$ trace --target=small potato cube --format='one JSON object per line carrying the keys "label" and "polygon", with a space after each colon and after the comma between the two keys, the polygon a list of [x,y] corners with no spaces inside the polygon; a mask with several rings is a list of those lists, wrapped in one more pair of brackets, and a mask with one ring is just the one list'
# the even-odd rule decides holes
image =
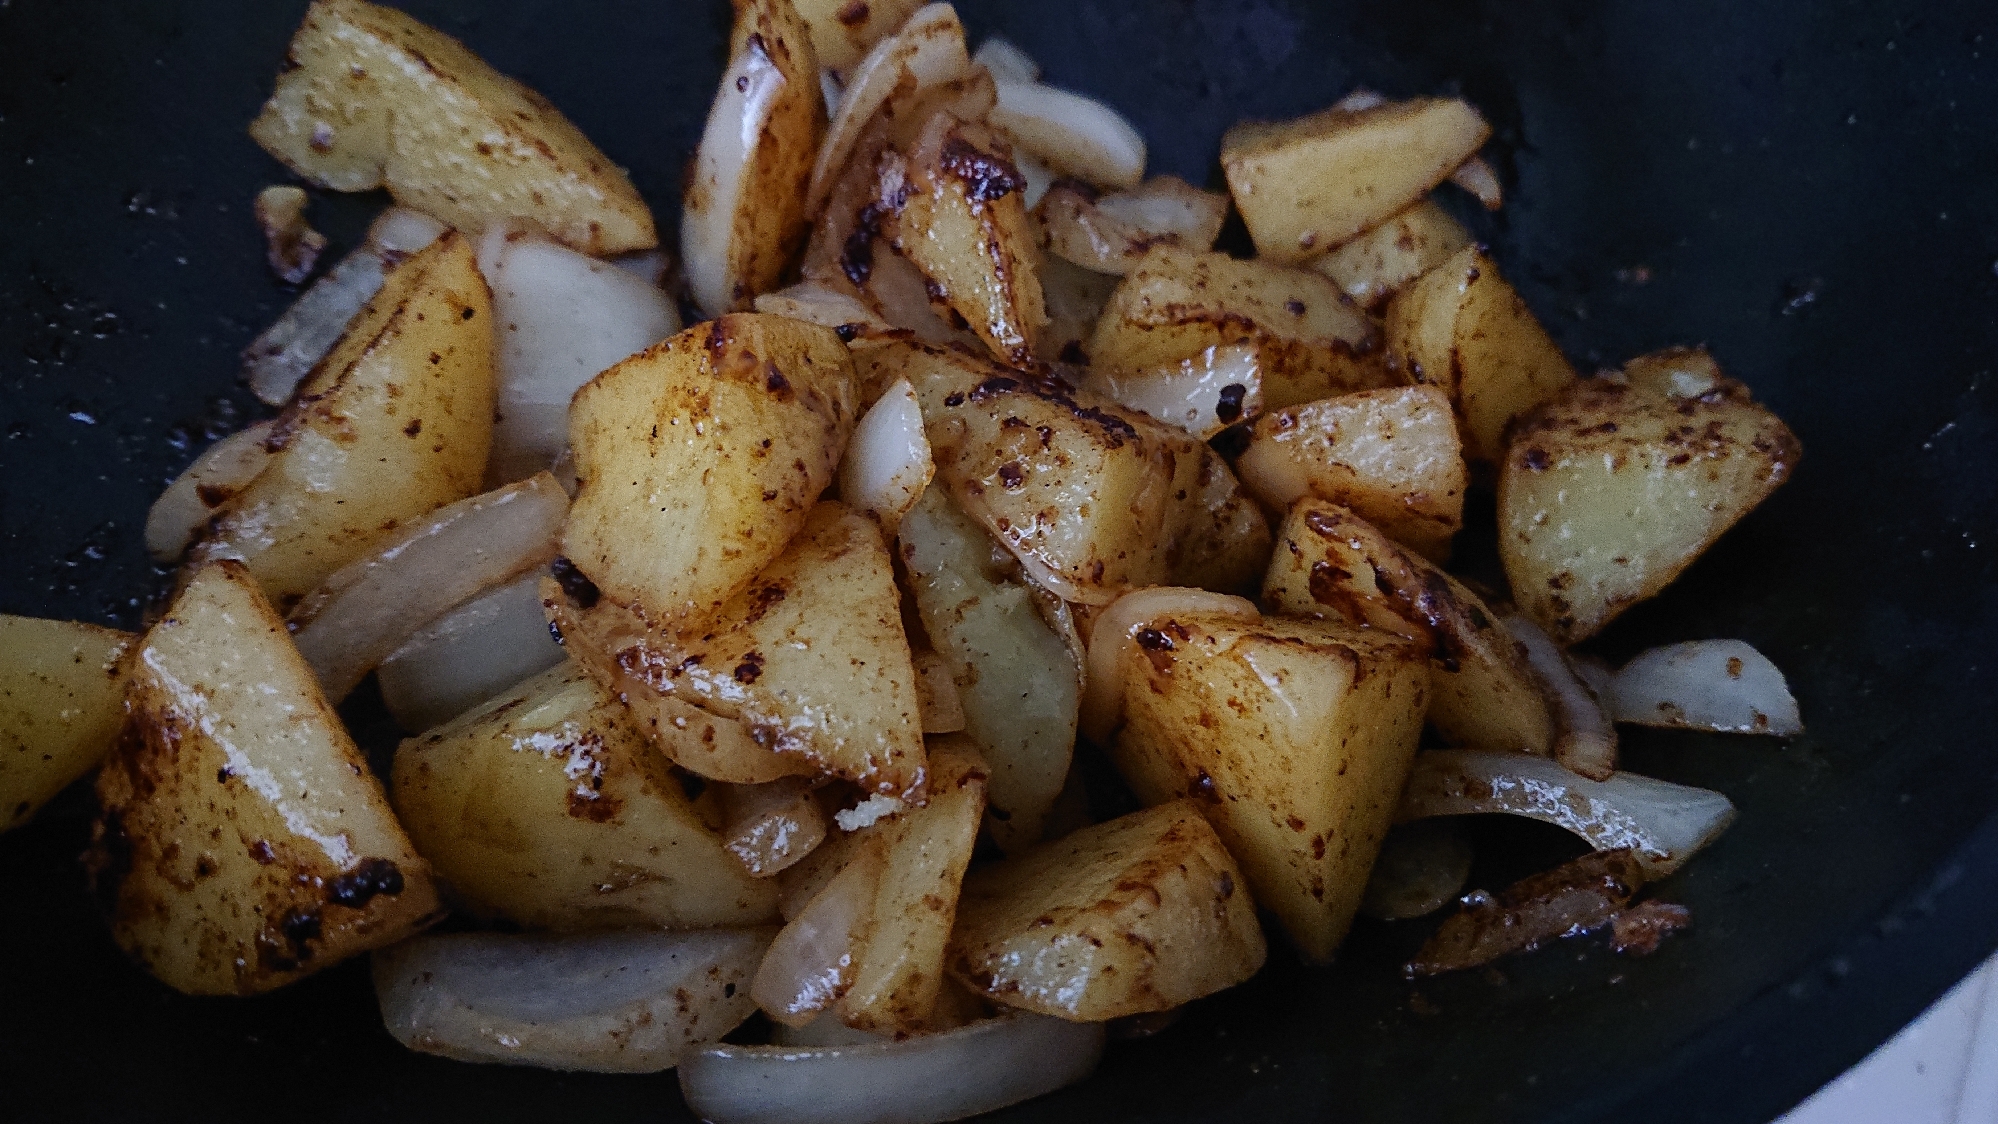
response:
{"label": "small potato cube", "polygon": [[1077,831],[966,877],[951,945],[951,972],[970,988],[1001,1004],[1076,1021],[1092,1022],[1171,1009],[1245,980],[1261,968],[1267,948],[1239,867],[1193,803],[1180,800]]}
{"label": "small potato cube", "polygon": [[1328,961],[1348,930],[1408,775],[1428,706],[1429,669],[1419,647],[1398,636],[1339,623],[1272,618],[1257,622],[1213,614],[1184,614],[1150,621],[1120,664],[1125,721],[1110,755],[1142,801],[1156,804],[1188,797],[1241,862],[1258,903],[1274,912],[1307,960]]}
{"label": "small potato cube", "polygon": [[414,841],[472,913],[532,928],[580,930],[635,926],[690,928],[757,924],[776,916],[775,885],[752,877],[722,845],[714,796],[692,802],[628,711],[573,663],[563,663],[432,732],[402,742],[392,767],[394,806]]}
{"label": "small potato cube", "polygon": [[1391,296],[1472,243],[1470,233],[1434,200],[1427,198],[1347,243],[1311,261],[1308,267],[1332,279],[1357,305],[1377,312]]}
{"label": "small potato cube", "polygon": [[1266,609],[1288,615],[1327,617],[1408,636],[1429,651],[1433,677],[1428,720],[1452,744],[1483,750],[1549,753],[1555,730],[1547,705],[1513,640],[1494,613],[1470,589],[1349,511],[1321,500],[1298,500],[1283,523],[1262,590]]}
{"label": "small potato cube", "polygon": [[1481,147],[1491,131],[1473,107],[1458,99],[1419,98],[1400,102],[1383,102],[1357,111],[1332,108],[1288,122],[1274,124],[1247,122],[1232,127],[1223,137],[1221,159],[1237,209],[1241,212],[1261,256],[1277,262],[1299,262],[1343,243],[1397,214],[1431,190]]}
{"label": "small potato cube", "polygon": [[99,899],[107,903],[113,937],[126,954],[168,985],[190,994],[250,994],[266,991],[363,952],[398,942],[440,917],[430,865],[412,848],[379,785],[248,571],[226,561],[196,572],[129,661],[124,732],[96,779],[99,814],[85,862]]}
{"label": "small potato cube", "polygon": [[1261,501],[1280,511],[1306,495],[1342,504],[1433,561],[1447,560],[1452,537],[1461,525],[1467,476],[1458,432],[1443,393],[1433,387],[1404,387],[1363,392],[1276,411],[1259,419],[1251,429],[1250,443],[1235,465],[1245,487]]}
{"label": "small potato cube", "polygon": [[654,626],[706,616],[750,583],[802,527],[811,507],[830,483],[855,419],[853,367],[835,330],[770,314],[732,314],[691,328],[597,376],[576,393],[570,409],[570,436],[580,483],[563,536],[563,553],[607,597]]}
{"label": "small potato cube", "polygon": [[112,746],[124,719],[125,656],[135,638],[131,634],[82,623],[0,615],[0,832],[24,823],[47,801],[96,766]]}
{"label": "small potato cube", "polygon": [[1256,349],[1266,404],[1273,409],[1349,391],[1387,385],[1389,380],[1378,351],[1375,330],[1363,315],[1348,305],[1336,285],[1321,274],[1168,245],[1153,246],[1112,294],[1086,348],[1091,364],[1123,373],[1137,373],[1177,363],[1214,347],[1248,344]]}
{"label": "small potato cube", "polygon": [[1394,298],[1385,317],[1390,358],[1412,382],[1440,387],[1448,396],[1462,426],[1467,455],[1476,462],[1491,464],[1504,454],[1506,428],[1521,415],[1576,381],[1574,370],[1512,287],[1500,277],[1496,265],[1476,247],[1466,247]]}
{"label": "small potato cube", "polygon": [[335,191],[363,191],[385,186],[401,205],[424,211],[469,234],[494,225],[529,225],[586,254],[603,255],[650,248],[658,244],[652,216],[624,173],[540,95],[495,71],[456,40],[397,10],[357,0],[316,0],[295,35],[272,97],[249,129],[254,140],[301,175]]}
{"label": "small potato cube", "polygon": [[1747,388],[1705,362],[1671,361],[1651,356],[1633,363],[1638,376],[1583,379],[1520,421],[1501,467],[1498,496],[1499,552],[1516,601],[1532,619],[1565,645],[1595,634],[1626,607],[1658,593],[1725,531],[1787,480],[1802,452],[1797,439],[1778,417],[1753,401]]}

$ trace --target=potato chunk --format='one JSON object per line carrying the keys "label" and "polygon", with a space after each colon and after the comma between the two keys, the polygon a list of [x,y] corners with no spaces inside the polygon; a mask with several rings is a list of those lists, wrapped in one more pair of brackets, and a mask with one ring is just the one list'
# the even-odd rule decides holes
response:
{"label": "potato chunk", "polygon": [[738,592],[781,552],[829,484],[855,419],[853,369],[845,347],[834,330],[769,314],[732,314],[686,331],[597,375],[571,401],[570,431],[580,485],[563,536],[563,553],[609,598],[653,625],[705,616]]}
{"label": "potato chunk", "polygon": [[1377,353],[1375,330],[1362,314],[1347,305],[1335,284],[1321,274],[1161,244],[1150,249],[1113,293],[1085,349],[1092,364],[1129,374],[1175,364],[1214,347],[1248,344],[1256,349],[1266,405],[1274,409],[1349,391],[1387,385],[1389,379]]}
{"label": "potato chunk", "polygon": [[1358,306],[1378,311],[1393,295],[1471,244],[1470,232],[1432,199],[1425,199],[1347,243],[1312,260],[1308,267],[1331,278]]}
{"label": "potato chunk", "polygon": [[250,574],[239,564],[223,562],[195,573],[163,618],[146,635],[130,662],[126,725],[96,782],[100,809],[86,863],[120,948],[164,983],[192,995],[264,992],[361,952],[398,942],[440,916],[430,866],[412,847],[376,780]]}
{"label": "potato chunk", "polygon": [[309,376],[264,443],[274,453],[255,478],[225,503],[190,555],[189,571],[219,559],[243,561],[274,603],[285,609],[345,565],[376,553],[407,521],[480,491],[492,436],[496,391],[492,352],[491,299],[466,238],[451,231],[394,270],[325,360]]}
{"label": "potato chunk", "polygon": [[112,746],[124,718],[125,656],[135,638],[129,633],[82,623],[0,615],[0,831],[23,824],[46,802],[97,765]]}
{"label": "potato chunk", "polygon": [[495,71],[456,40],[397,10],[356,0],[315,0],[293,40],[273,95],[249,130],[256,141],[302,176],[334,191],[363,191],[386,186],[397,201],[472,234],[494,225],[529,225],[582,252],[601,255],[653,247],[658,243],[651,215],[624,173],[540,95]]}
{"label": "potato chunk", "polygon": [[1788,478],[1801,454],[1800,444],[1782,420],[1753,401],[1748,390],[1700,356],[1693,362],[1633,361],[1639,377],[1584,379],[1521,420],[1501,467],[1498,497],[1499,548],[1510,585],[1520,608],[1564,645],[1587,639],[1630,605],[1658,593],[1716,539]]}
{"label": "potato chunk", "polygon": [[1399,102],[1383,102],[1354,112],[1336,107],[1281,124],[1247,122],[1234,126],[1223,136],[1221,160],[1233,196],[1261,256],[1277,262],[1299,262],[1347,241],[1405,209],[1445,179],[1483,144],[1491,131],[1473,107],[1458,99],[1420,98]]}
{"label": "potato chunk", "polygon": [[1495,264],[1476,247],[1467,247],[1417,281],[1390,303],[1385,320],[1390,357],[1413,382],[1437,386],[1447,394],[1460,420],[1468,457],[1483,463],[1495,463],[1504,453],[1506,429],[1518,416],[1575,382],[1574,370],[1512,287],[1502,279]]}
{"label": "potato chunk", "polygon": [[1547,754],[1552,748],[1555,727],[1547,705],[1514,640],[1479,596],[1432,564],[1390,540],[1384,533],[1344,508],[1308,498],[1297,502],[1285,518],[1263,587],[1264,606],[1286,615],[1327,617],[1400,634],[1418,642],[1431,654],[1432,682],[1428,719],[1451,744],[1486,750]]}
{"label": "potato chunk", "polygon": [[1266,957],[1265,942],[1238,865],[1192,803],[1181,800],[1080,830],[973,873],[965,879],[951,951],[951,971],[964,984],[1002,1004],[1076,1021],[1097,1021],[1170,1009],[1241,982],[1257,972]]}
{"label": "potato chunk", "polygon": [[718,837],[714,797],[691,802],[628,711],[573,663],[563,663],[432,732],[404,741],[396,752],[392,777],[394,805],[411,837],[473,914],[534,928],[578,930],[624,926],[695,927],[755,924],[775,917],[776,889],[751,877]]}
{"label": "potato chunk", "polygon": [[1343,504],[1433,561],[1447,559],[1453,534],[1460,528],[1467,477],[1458,432],[1444,394],[1432,387],[1405,387],[1362,392],[1277,411],[1260,418],[1251,429],[1250,443],[1235,466],[1245,486],[1260,500],[1282,511],[1305,495]]}

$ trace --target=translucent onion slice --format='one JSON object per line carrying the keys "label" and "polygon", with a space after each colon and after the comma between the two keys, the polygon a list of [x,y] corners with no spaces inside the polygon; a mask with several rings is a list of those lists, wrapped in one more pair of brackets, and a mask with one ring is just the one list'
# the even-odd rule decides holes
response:
{"label": "translucent onion slice", "polygon": [[863,415],[854,429],[839,470],[838,483],[842,501],[873,516],[890,536],[923,494],[936,470],[917,397],[908,379],[901,379],[890,386]]}
{"label": "translucent onion slice", "polygon": [[1039,81],[1042,71],[1038,63],[1015,44],[1001,36],[993,35],[985,39],[971,58],[972,62],[985,67],[996,79],[1033,83]]}
{"label": "translucent onion slice", "polygon": [[686,932],[625,931],[563,936],[464,934],[419,937],[375,954],[372,971],[386,1029],[408,1048],[464,1061],[532,1065],[556,1069],[628,1073],[655,1072],[675,1067],[690,1046],[715,1041],[754,1012],[746,984],[770,938],[770,930],[707,930]]}
{"label": "translucent onion slice", "polygon": [[792,777],[758,785],[728,786],[722,791],[725,820],[722,835],[725,846],[753,877],[772,877],[805,857],[826,838],[827,824],[808,780]]}
{"label": "translucent onion slice", "polygon": [[566,653],[552,636],[541,603],[538,571],[465,602],[419,631],[378,666],[378,682],[388,710],[403,729],[416,733],[437,726],[529,677],[560,663]]}
{"label": "translucent onion slice", "polygon": [[1468,880],[1474,856],[1471,846],[1457,826],[1446,820],[1423,820],[1391,827],[1376,859],[1359,909],[1362,914],[1380,920],[1399,920],[1425,916],[1455,901]]}
{"label": "translucent onion slice", "polygon": [[1085,736],[1098,746],[1107,746],[1122,722],[1124,677],[1120,668],[1127,654],[1135,647],[1137,634],[1156,619],[1177,614],[1214,613],[1251,621],[1261,619],[1258,609],[1244,598],[1194,588],[1158,587],[1127,592],[1097,614],[1089,637],[1086,688],[1080,711],[1080,726]]}
{"label": "translucent onion slice", "polygon": [[855,297],[814,282],[806,281],[772,293],[757,295],[754,304],[756,312],[784,316],[830,327],[852,336],[871,335],[894,330],[892,326]]}
{"label": "translucent onion slice", "polygon": [[1134,373],[1118,373],[1110,368],[1091,369],[1083,386],[1126,406],[1206,440],[1234,423],[1261,414],[1264,405],[1258,349],[1252,344],[1210,346],[1198,354],[1172,365]]}
{"label": "translucent onion slice", "polygon": [[1059,173],[1105,188],[1135,188],[1142,180],[1147,155],[1144,139],[1125,118],[1103,102],[1075,93],[1036,83],[1008,80],[996,75],[997,103],[990,115],[989,122]]}
{"label": "translucent onion slice", "polygon": [[526,481],[440,507],[373,556],[343,567],[299,603],[290,618],[298,651],[313,668],[329,700],[342,699],[366,674],[420,629],[475,594],[507,582],[551,560],[569,499],[554,477],[544,472]]}
{"label": "translucent onion slice", "polygon": [[752,35],[724,72],[695,157],[692,182],[696,187],[685,194],[682,222],[682,259],[690,296],[707,315],[718,316],[735,306],[735,277],[731,277],[731,263],[742,259],[730,250],[746,186],[749,163],[776,110],[787,81],[781,69],[765,49],[761,37]]}
{"label": "translucent onion slice", "polygon": [[758,968],[750,989],[754,1001],[774,1022],[801,1027],[839,999],[851,986],[868,937],[874,903],[883,871],[883,856],[877,848],[863,848],[779,931]]}
{"label": "translucent onion slice", "polygon": [[836,181],[845,168],[868,123],[906,77],[917,90],[963,78],[972,68],[965,46],[963,26],[950,3],[930,3],[914,12],[899,31],[874,46],[849,77],[814,166],[807,195],[807,214],[817,216],[823,209]]}
{"label": "translucent onion slice", "polygon": [[1614,726],[1599,700],[1569,661],[1565,653],[1536,625],[1520,615],[1504,618],[1502,623],[1525,652],[1529,667],[1553,713],[1558,730],[1552,752],[1557,763],[1594,780],[1607,780],[1616,770],[1618,742]]}
{"label": "translucent onion slice", "polygon": [[1739,640],[1705,640],[1660,647],[1639,654],[1617,672],[1611,682],[1609,694],[1615,720],[1634,724],[1789,737],[1803,732],[1800,710],[1779,668],[1751,646]]}
{"label": "translucent onion slice", "polygon": [[268,418],[221,439],[201,454],[155,501],[149,511],[144,533],[145,547],[155,561],[168,564],[179,558],[217,509],[245,487],[267,466],[271,455],[264,444],[276,421]]}
{"label": "translucent onion slice", "polygon": [[1451,174],[1450,181],[1477,198],[1487,211],[1497,211],[1503,206],[1503,188],[1495,170],[1481,157],[1473,156]]}
{"label": "translucent onion slice", "polygon": [[1011,1013],[939,1033],[890,1042],[828,1047],[717,1046],[688,1055],[679,1070],[682,1093],[695,1114],[716,1124],[931,1124],[962,1119],[1029,1100],[1082,1080],[1093,1071],[1102,1054],[1104,1026],[1022,1013]]}
{"label": "translucent onion slice", "polygon": [[1719,836],[1734,820],[1735,808],[1725,795],[1622,771],[1600,783],[1574,773],[1546,758],[1524,754],[1436,750],[1419,753],[1397,818],[1401,823],[1433,816],[1503,812],[1549,822],[1581,836],[1597,850],[1633,849],[1651,877],[1663,877]]}
{"label": "translucent onion slice", "polygon": [[1147,180],[1134,189],[1104,195],[1095,201],[1097,209],[1112,218],[1154,235],[1177,237],[1183,245],[1196,250],[1210,249],[1224,224],[1229,204],[1226,194],[1199,190],[1177,176],[1161,175]]}

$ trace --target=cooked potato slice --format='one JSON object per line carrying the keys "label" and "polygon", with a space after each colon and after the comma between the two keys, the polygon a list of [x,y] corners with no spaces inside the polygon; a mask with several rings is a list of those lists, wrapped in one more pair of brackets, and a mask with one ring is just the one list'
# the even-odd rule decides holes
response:
{"label": "cooked potato slice", "polygon": [[23,824],[46,802],[97,765],[111,747],[124,720],[125,656],[135,638],[129,633],[82,623],[0,615],[0,831]]}
{"label": "cooked potato slice", "polygon": [[1491,131],[1473,107],[1459,99],[1420,98],[1399,102],[1382,102],[1357,111],[1333,108],[1284,123],[1244,122],[1223,136],[1221,158],[1231,192],[1262,257],[1281,262],[1299,262],[1349,240],[1405,209],[1450,175],[1485,142]]}
{"label": "cooked potato slice", "polygon": [[1635,363],[1639,377],[1584,379],[1521,420],[1501,467],[1498,502],[1500,556],[1519,607],[1564,645],[1592,636],[1629,605],[1658,593],[1717,538],[1788,478],[1802,452],[1797,439],[1779,418],[1753,401],[1747,388],[1706,363],[1691,362],[1648,357]]}
{"label": "cooked potato slice", "polygon": [[223,558],[243,561],[273,602],[284,609],[343,566],[375,553],[407,521],[480,490],[492,436],[495,396],[490,295],[465,238],[453,231],[392,271],[337,346],[304,383],[265,443],[274,453],[259,474],[225,503],[190,555],[190,570]]}
{"label": "cooked potato slice", "polygon": [[1370,310],[1379,310],[1391,296],[1472,243],[1470,233],[1434,200],[1426,198],[1356,238],[1310,261],[1308,267],[1331,278],[1357,305]]}
{"label": "cooked potato slice", "polygon": [[1259,499],[1280,511],[1306,495],[1342,504],[1432,560],[1446,560],[1454,533],[1460,528],[1467,477],[1459,435],[1443,393],[1434,387],[1420,386],[1368,391],[1276,411],[1255,422],[1248,446],[1235,465],[1244,485]]}
{"label": "cooked potato slice", "polygon": [[951,949],[951,972],[972,989],[1002,1004],[1076,1021],[1097,1021],[1170,1009],[1246,980],[1260,968],[1267,951],[1237,864],[1192,803],[1181,800],[1090,827],[970,874],[964,882]]}
{"label": "cooked potato slice", "polygon": [[876,44],[896,32],[921,5],[921,0],[796,0],[798,13],[809,27],[812,43],[820,65],[843,75],[851,71]]}
{"label": "cooked potato slice", "polygon": [[470,234],[498,224],[532,226],[585,253],[601,255],[653,247],[657,239],[652,217],[626,176],[544,98],[497,72],[457,41],[397,10],[355,0],[316,0],[293,40],[273,95],[249,130],[258,143],[305,178],[338,191],[362,191],[385,186],[400,204],[426,212]]}
{"label": "cooked potato slice", "polygon": [[1287,615],[1328,617],[1408,636],[1429,650],[1432,675],[1428,719],[1451,744],[1486,750],[1549,753],[1555,732],[1548,707],[1515,642],[1492,611],[1471,590],[1349,511],[1321,500],[1297,501],[1283,523],[1263,587],[1263,602],[1269,610]]}
{"label": "cooked potato slice", "polygon": [[1038,274],[1038,247],[1020,194],[1025,182],[1010,161],[1010,147],[991,131],[940,112],[932,116],[908,156],[905,203],[892,221],[893,245],[928,278],[931,299],[968,324],[997,358],[1017,367],[1033,364],[1041,331],[1048,320]]}
{"label": "cooked potato slice", "polygon": [[405,740],[396,752],[392,780],[394,805],[411,837],[471,913],[533,928],[579,930],[635,925],[681,928],[755,924],[775,917],[775,886],[753,878],[723,846],[713,797],[691,802],[630,713],[574,663],[563,663],[426,735]]}
{"label": "cooked potato slice", "polygon": [[695,327],[600,374],[577,393],[571,405],[570,432],[580,484],[563,537],[564,554],[608,597],[654,625],[707,615],[748,584],[803,525],[811,506],[830,483],[854,421],[853,368],[845,347],[831,328],[764,314],[733,314]]}
{"label": "cooked potato slice", "polygon": [[1574,370],[1512,287],[1502,279],[1495,264],[1476,247],[1466,247],[1394,298],[1386,313],[1386,333],[1390,357],[1413,382],[1438,386],[1448,395],[1460,421],[1469,458],[1493,464],[1504,454],[1506,429],[1516,418],[1576,381]]}
{"label": "cooked potato slice", "polygon": [[177,990],[194,994],[259,993],[416,932],[440,914],[430,866],[411,846],[373,775],[246,568],[226,561],[195,573],[162,619],[148,632],[129,663],[126,726],[97,779],[99,814],[85,861],[100,900],[107,902],[114,939],[141,966]]}
{"label": "cooked potato slice", "polygon": [[1364,316],[1346,304],[1336,285],[1320,274],[1162,244],[1149,250],[1111,297],[1085,349],[1092,364],[1128,374],[1177,363],[1211,348],[1252,343],[1257,350],[1266,402],[1273,409],[1349,391],[1386,385],[1389,380],[1376,352],[1375,330]]}
{"label": "cooked potato slice", "polygon": [[813,165],[827,122],[811,32],[790,0],[741,0],[736,6],[731,55],[709,115],[683,203],[682,260],[692,298],[709,315],[750,309],[756,296],[775,289],[799,257],[809,231],[805,197]]}
{"label": "cooked potato slice", "polygon": [[963,26],[950,3],[934,2],[917,9],[893,35],[876,43],[850,75],[814,165],[808,200],[808,213],[816,215],[825,208],[835,182],[862,160],[873,163],[861,142],[862,134],[878,124],[885,105],[920,96],[925,88],[961,79],[975,72],[966,53]]}
{"label": "cooked potato slice", "polygon": [[1100,272],[1121,275],[1134,269],[1153,245],[1168,244],[1203,251],[1211,248],[1225,220],[1228,204],[1226,196],[1197,189],[1175,176],[1158,176],[1126,192],[1103,195],[1076,180],[1057,183],[1041,199],[1036,209],[1049,250],[1071,263]]}

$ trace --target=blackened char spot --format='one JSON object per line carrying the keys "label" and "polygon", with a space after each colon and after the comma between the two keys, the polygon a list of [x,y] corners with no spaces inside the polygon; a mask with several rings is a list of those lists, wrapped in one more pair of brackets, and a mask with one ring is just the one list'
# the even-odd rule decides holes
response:
{"label": "blackened char spot", "polygon": [[975,202],[990,202],[1024,188],[1026,182],[1017,168],[1002,157],[986,152],[959,136],[953,135],[946,140],[939,155],[942,169],[965,184],[968,197]]}
{"label": "blackened char spot", "polygon": [[1226,385],[1221,389],[1216,409],[1216,418],[1225,424],[1231,424],[1239,419],[1242,415],[1246,389],[1245,385],[1232,383]]}
{"label": "blackened char spot", "polygon": [[873,260],[873,243],[881,234],[881,224],[892,212],[892,208],[879,200],[868,202],[859,212],[854,227],[842,249],[840,264],[845,276],[855,285],[864,285],[871,275]]}
{"label": "blackened char spot", "polygon": [[352,908],[361,908],[378,895],[395,896],[404,890],[404,879],[399,869],[393,861],[382,858],[366,858],[353,869],[334,878],[328,884],[328,901]]}
{"label": "blackened char spot", "polygon": [[601,595],[598,587],[565,557],[558,556],[550,563],[550,572],[566,596],[576,607],[587,610],[595,606]]}
{"label": "blackened char spot", "polygon": [[1089,364],[1089,359],[1082,347],[1079,340],[1069,340],[1063,345],[1058,356],[1061,362],[1073,365],[1085,365]]}

